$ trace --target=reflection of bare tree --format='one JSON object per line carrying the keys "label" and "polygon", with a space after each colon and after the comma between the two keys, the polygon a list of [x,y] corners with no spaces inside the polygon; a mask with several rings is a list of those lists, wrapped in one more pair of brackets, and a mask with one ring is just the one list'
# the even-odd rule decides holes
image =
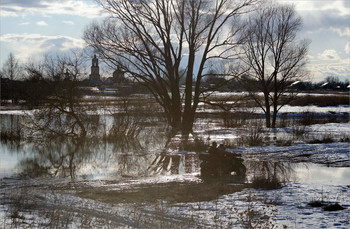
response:
{"label": "reflection of bare tree", "polygon": [[18,115],[6,115],[2,114],[4,115],[0,115],[1,119],[0,126],[0,141],[5,144],[11,149],[20,149],[21,145],[21,139],[23,135],[23,133],[21,125],[20,126],[21,121],[21,117]]}
{"label": "reflection of bare tree", "polygon": [[246,162],[248,169],[249,173],[253,175],[252,176],[253,181],[259,180],[267,182],[278,183],[283,183],[288,182],[293,171],[293,167],[291,163],[285,163],[273,161],[248,161]]}
{"label": "reflection of bare tree", "polygon": [[152,174],[165,174],[163,173],[177,174],[179,173],[180,157],[181,156],[177,155],[166,154],[166,152],[161,152],[163,153],[158,154],[152,162],[148,169]]}
{"label": "reflection of bare tree", "polygon": [[[188,153],[186,154],[181,155],[175,154],[167,154],[166,152],[162,152],[162,153],[156,155],[156,156],[148,168],[148,171],[152,174],[180,174],[181,172],[188,173],[198,172],[200,161],[199,163],[199,158],[197,154]],[[180,171],[180,167],[183,167],[184,171]]]}
{"label": "reflection of bare tree", "polygon": [[184,156],[185,164],[185,173],[189,173],[196,172],[199,170],[199,165],[200,163],[199,158],[197,154],[187,154]]}
{"label": "reflection of bare tree", "polygon": [[[32,158],[26,159],[21,162],[20,167],[22,171],[22,175],[32,177],[41,177],[43,176],[69,178],[85,177],[87,175],[94,175],[96,172],[105,174],[125,176],[135,176],[144,174],[150,159],[149,149],[145,147],[136,139],[129,139],[124,136],[123,138],[116,138],[113,141],[99,138],[80,138],[62,137],[39,139],[35,139],[32,148],[28,148],[34,154]],[[87,167],[91,169],[86,170]]]}
{"label": "reflection of bare tree", "polygon": [[130,139],[134,139],[138,137],[142,129],[140,124],[145,120],[143,113],[147,110],[140,105],[142,104],[132,104],[128,99],[124,99],[117,107],[118,113],[112,113],[113,122],[111,127],[109,131],[109,137],[126,137]]}
{"label": "reflection of bare tree", "polygon": [[116,158],[116,164],[113,166],[117,166],[118,172],[121,176],[130,176],[144,174],[144,168],[142,164],[148,161],[149,154],[147,152],[143,152],[146,150],[137,139],[130,139],[126,137],[121,136],[121,137],[116,139],[112,144],[114,154]]}
{"label": "reflection of bare tree", "polygon": [[74,178],[76,169],[86,158],[90,153],[89,148],[84,140],[78,140],[66,138],[56,138],[46,142],[42,144],[36,144],[32,151],[36,153],[34,159],[27,159],[21,162],[22,174],[25,176],[35,177],[38,176],[52,176],[67,177]]}
{"label": "reflection of bare tree", "polygon": [[34,116],[31,116],[32,120],[30,128],[31,132],[41,135],[56,136],[77,136],[82,137],[86,136],[88,132],[95,131],[99,121],[99,117],[94,115],[89,115],[88,112],[93,109],[80,101],[81,96],[77,87],[77,83],[72,81],[68,82],[62,82],[57,85],[56,84],[55,95],[48,99],[46,105],[34,113]]}

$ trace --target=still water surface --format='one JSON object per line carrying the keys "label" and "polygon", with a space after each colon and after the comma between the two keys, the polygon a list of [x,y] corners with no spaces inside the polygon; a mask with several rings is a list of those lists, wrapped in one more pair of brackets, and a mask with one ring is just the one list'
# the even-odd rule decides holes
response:
{"label": "still water surface", "polygon": [[[30,178],[43,178],[53,180],[57,178],[71,180],[123,180],[150,177],[187,175],[195,177],[200,174],[200,162],[198,152],[205,150],[194,147],[194,150],[180,151],[169,144],[169,138],[155,126],[150,125],[143,128],[137,139],[118,138],[112,139],[91,138],[77,140],[72,138],[41,138],[28,141],[20,140],[19,142],[1,141],[0,146],[0,179],[17,176],[25,179]],[[250,182],[254,176],[277,177],[282,182],[288,182],[293,181],[311,183],[339,185],[350,185],[350,168],[333,168],[309,163],[305,164],[297,164],[260,161],[245,161],[244,163],[248,169],[245,182]],[[22,123],[19,115],[1,115],[1,129],[18,129]]]}
{"label": "still water surface", "polygon": [[[197,153],[193,152],[184,153],[144,152],[140,149],[125,153],[117,151],[115,145],[110,143],[99,145],[88,144],[84,146],[74,147],[70,144],[66,142],[58,143],[50,142],[50,144],[37,145],[31,144],[21,148],[11,147],[6,144],[0,143],[0,179],[17,176],[32,178],[43,177],[51,179],[60,178],[79,180],[124,180],[128,178],[136,178],[162,176],[171,176],[184,175],[188,177],[200,175],[200,161]],[[293,181],[319,184],[346,185],[350,184],[350,168],[338,168],[309,163],[299,163],[295,164],[279,163],[278,165],[281,171],[278,176],[282,173],[281,181]],[[258,165],[259,162],[254,162],[244,161],[248,169],[246,182],[252,176],[256,175],[257,167],[261,168],[272,167],[276,165],[262,162]]]}

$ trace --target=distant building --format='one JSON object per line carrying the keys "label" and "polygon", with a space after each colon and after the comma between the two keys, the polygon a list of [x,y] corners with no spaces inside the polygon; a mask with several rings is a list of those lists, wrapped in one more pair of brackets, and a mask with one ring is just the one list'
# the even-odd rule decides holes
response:
{"label": "distant building", "polygon": [[113,78],[114,82],[119,83],[124,83],[126,81],[124,75],[124,71],[121,70],[119,66],[118,67],[113,73]]}
{"label": "distant building", "polygon": [[90,80],[91,81],[95,83],[100,82],[100,77],[99,70],[98,59],[95,54],[92,60],[91,73],[89,78]]}

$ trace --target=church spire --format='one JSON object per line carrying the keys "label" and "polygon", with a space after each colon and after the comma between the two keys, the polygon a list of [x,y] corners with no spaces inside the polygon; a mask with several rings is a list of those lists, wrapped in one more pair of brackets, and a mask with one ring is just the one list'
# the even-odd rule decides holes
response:
{"label": "church spire", "polygon": [[99,68],[98,63],[98,58],[96,57],[96,53],[92,59],[92,64],[91,69],[90,80],[100,80]]}

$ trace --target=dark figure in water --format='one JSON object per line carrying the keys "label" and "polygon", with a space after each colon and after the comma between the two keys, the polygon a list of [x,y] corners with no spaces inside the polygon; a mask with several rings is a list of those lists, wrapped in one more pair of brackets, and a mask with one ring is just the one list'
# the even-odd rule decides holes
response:
{"label": "dark figure in water", "polygon": [[201,170],[201,176],[205,177],[222,176],[230,176],[233,171],[238,176],[245,176],[246,168],[243,164],[243,159],[237,157],[235,154],[226,152],[225,147],[221,144],[218,148],[216,142],[213,142],[211,147],[209,148],[208,153],[204,154],[200,154],[199,156],[202,161],[201,166],[200,164]]}

